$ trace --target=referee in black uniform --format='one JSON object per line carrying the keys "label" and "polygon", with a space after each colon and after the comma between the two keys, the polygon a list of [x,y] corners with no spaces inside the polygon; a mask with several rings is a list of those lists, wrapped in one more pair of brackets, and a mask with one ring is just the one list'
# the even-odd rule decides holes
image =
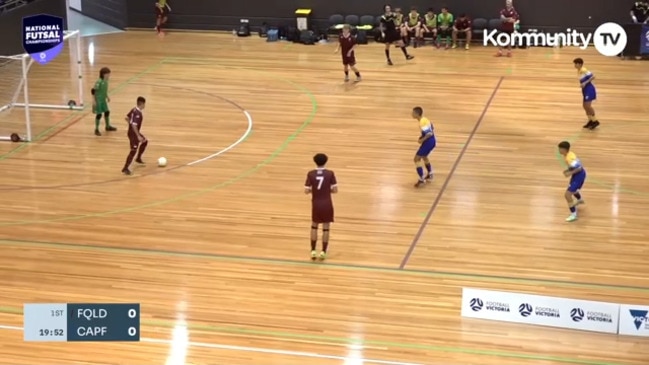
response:
{"label": "referee in black uniform", "polygon": [[636,1],[630,11],[630,13],[633,23],[649,23],[649,1]]}
{"label": "referee in black uniform", "polygon": [[381,36],[385,45],[385,53],[388,65],[393,65],[390,56],[390,46],[394,44],[401,49],[407,61],[414,58],[414,56],[408,54],[407,46],[401,36],[399,29],[397,29],[395,21],[396,17],[390,5],[384,5],[384,13],[381,18],[380,23]]}

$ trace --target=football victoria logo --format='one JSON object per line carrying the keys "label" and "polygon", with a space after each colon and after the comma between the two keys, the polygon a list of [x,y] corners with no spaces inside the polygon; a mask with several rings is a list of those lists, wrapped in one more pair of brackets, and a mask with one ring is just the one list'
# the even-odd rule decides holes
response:
{"label": "football victoria logo", "polygon": [[469,305],[472,311],[478,312],[482,310],[493,312],[510,312],[509,304],[503,302],[493,301],[488,301],[484,302],[481,298],[473,298],[469,301]]}
{"label": "football victoria logo", "polygon": [[585,315],[584,311],[580,308],[573,308],[570,313],[570,315],[572,319],[574,322],[578,322],[582,321]]}
{"label": "football victoria logo", "polygon": [[519,312],[522,317],[528,317],[532,315],[539,317],[546,317],[559,318],[561,317],[559,309],[550,307],[546,307],[538,306],[534,307],[528,303],[523,303],[518,308]]}
{"label": "football victoria logo", "polygon": [[60,54],[63,48],[63,30],[64,32],[63,18],[44,14],[24,17],[22,23],[23,45],[25,52],[29,54],[37,62],[44,64],[51,61]]}
{"label": "football victoria logo", "polygon": [[533,309],[531,305],[527,303],[524,303],[520,305],[518,309],[521,316],[526,317],[530,316],[533,312]]}
{"label": "football victoria logo", "polygon": [[570,312],[571,319],[575,322],[580,322],[585,319],[590,322],[613,323],[613,318],[611,314],[597,311],[585,311],[581,308],[573,308]]}
{"label": "football victoria logo", "polygon": [[471,309],[476,312],[480,311],[483,307],[484,306],[483,301],[479,298],[475,298],[471,299],[469,304]]}
{"label": "football victoria logo", "polygon": [[548,32],[502,33],[495,29],[491,30],[484,30],[483,39],[483,43],[486,47],[490,45],[500,47],[517,46],[570,47],[577,47],[584,50],[590,46],[591,42],[599,53],[605,56],[617,56],[623,51],[628,42],[627,35],[622,26],[616,23],[609,22],[600,25],[593,33],[583,33],[569,27],[565,32],[548,33]]}

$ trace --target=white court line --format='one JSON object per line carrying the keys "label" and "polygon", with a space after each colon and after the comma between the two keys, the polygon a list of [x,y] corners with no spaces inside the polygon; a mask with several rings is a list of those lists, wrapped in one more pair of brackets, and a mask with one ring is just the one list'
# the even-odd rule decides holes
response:
{"label": "white court line", "polygon": [[[268,349],[262,348],[239,346],[224,345],[199,342],[186,342],[190,346],[202,348],[225,350],[248,352],[264,354],[270,354],[290,356],[310,358],[337,360],[362,364],[398,365],[424,365],[417,363],[398,362],[372,359],[338,356],[307,352]],[[141,338],[140,341],[143,342],[172,345],[174,341],[148,338]],[[0,325],[0,329],[22,331],[23,327],[14,326]]]}
{"label": "white court line", "polygon": [[109,31],[105,31],[95,32],[83,33],[81,34],[81,38],[88,37],[92,37],[102,35],[115,34],[119,33],[123,33],[126,31],[120,30],[113,30]]}
{"label": "white court line", "polygon": [[253,126],[253,120],[251,114],[247,111],[243,109],[243,114],[246,116],[248,125],[246,132],[236,141],[229,146],[215,153],[203,158],[187,163],[186,166],[190,166],[204,162],[220,155],[232,149],[244,141],[249,135],[252,130]]}

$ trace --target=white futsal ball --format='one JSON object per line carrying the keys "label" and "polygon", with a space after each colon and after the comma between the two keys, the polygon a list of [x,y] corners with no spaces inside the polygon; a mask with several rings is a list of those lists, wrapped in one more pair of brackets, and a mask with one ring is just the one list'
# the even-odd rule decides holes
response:
{"label": "white futsal ball", "polygon": [[158,160],[158,166],[161,167],[166,167],[167,163],[167,159],[164,157],[160,157]]}

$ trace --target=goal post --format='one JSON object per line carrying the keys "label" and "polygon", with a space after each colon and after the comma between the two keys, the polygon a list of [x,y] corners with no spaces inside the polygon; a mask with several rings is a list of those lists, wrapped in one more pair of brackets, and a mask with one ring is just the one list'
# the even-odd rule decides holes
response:
{"label": "goal post", "polygon": [[[84,101],[83,56],[80,30],[64,31],[64,51],[48,64],[34,66],[35,61],[28,53],[9,56],[0,56],[0,89],[0,141],[11,140],[11,134],[18,134],[22,141],[32,141],[34,132],[34,114],[36,110],[60,110],[79,111],[84,109]],[[44,128],[52,127],[37,125]],[[24,118],[24,123],[18,122]],[[66,48],[69,54],[65,54]]]}

